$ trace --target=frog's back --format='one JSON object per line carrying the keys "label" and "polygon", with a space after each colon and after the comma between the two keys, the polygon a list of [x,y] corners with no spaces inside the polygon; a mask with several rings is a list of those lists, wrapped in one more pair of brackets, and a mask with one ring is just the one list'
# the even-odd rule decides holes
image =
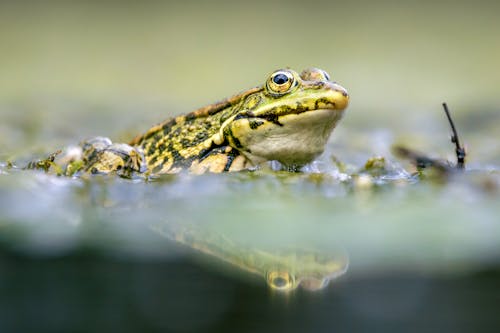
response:
{"label": "frog's back", "polygon": [[151,128],[145,133],[133,139],[129,144],[139,148],[143,151],[147,167],[153,174],[166,173],[173,173],[183,169],[188,169],[209,157],[212,161],[219,159],[218,164],[227,164],[240,154],[230,147],[217,145],[213,140],[213,136],[219,132],[222,123],[233,111],[233,107],[239,103],[242,98],[263,88],[256,87],[234,96],[184,115],[169,119]]}

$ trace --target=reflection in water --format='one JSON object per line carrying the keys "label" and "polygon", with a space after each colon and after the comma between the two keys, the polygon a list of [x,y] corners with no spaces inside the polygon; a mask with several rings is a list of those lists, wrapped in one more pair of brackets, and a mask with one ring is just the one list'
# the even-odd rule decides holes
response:
{"label": "reflection in water", "polygon": [[318,290],[327,286],[330,280],[337,277],[346,272],[349,260],[345,251],[340,248],[330,253],[296,248],[285,248],[265,249],[261,247],[237,243],[223,234],[206,230],[202,226],[190,227],[185,225],[179,226],[168,222],[161,225],[156,225],[152,228],[172,240],[224,261],[241,269],[264,277],[269,287],[274,290],[287,292],[295,289],[299,286],[308,290]]}

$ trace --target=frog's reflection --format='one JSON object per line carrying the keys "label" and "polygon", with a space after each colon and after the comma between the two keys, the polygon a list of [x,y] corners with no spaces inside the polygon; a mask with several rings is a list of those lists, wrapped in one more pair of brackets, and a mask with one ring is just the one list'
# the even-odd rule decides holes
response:
{"label": "frog's reflection", "polygon": [[198,230],[194,227],[175,227],[165,224],[161,226],[154,226],[155,230],[170,239],[203,253],[217,258],[241,269],[262,276],[271,289],[284,292],[290,291],[300,287],[307,290],[319,290],[327,286],[330,281],[346,272],[349,260],[345,251],[338,247],[334,250],[324,252],[294,248],[265,250],[256,246],[242,245],[221,234],[214,231]]}

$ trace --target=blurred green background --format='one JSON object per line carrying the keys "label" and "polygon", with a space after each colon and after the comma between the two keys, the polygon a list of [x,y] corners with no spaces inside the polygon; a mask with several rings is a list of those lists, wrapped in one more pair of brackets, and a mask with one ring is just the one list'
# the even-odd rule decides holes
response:
{"label": "blurred green background", "polygon": [[[244,2],[160,1],[4,1],[0,3],[0,244],[0,331],[85,331],[89,330],[154,331],[277,331],[381,330],[436,329],[461,331],[499,328],[495,313],[499,287],[500,229],[498,223],[500,75],[500,3],[496,1],[248,1]],[[121,179],[88,181],[10,170],[3,163],[9,159],[21,162],[98,134],[124,141],[171,115],[184,113],[259,84],[276,68],[290,67],[299,71],[311,65],[325,70],[351,93],[351,104],[318,165],[323,175],[317,178],[310,171],[303,174],[240,174],[174,178],[155,183],[133,183]],[[172,252],[165,239],[150,230],[151,223],[187,222],[229,232],[233,237],[266,243],[309,243],[327,251],[341,244],[350,253],[351,269],[336,285],[316,294],[298,293],[287,298],[269,293],[263,284],[197,265]],[[331,156],[358,167],[370,156],[381,155],[401,168],[389,151],[392,143],[402,143],[454,161],[454,155],[440,103],[447,101],[463,139],[469,147],[469,173],[444,184],[424,182],[402,187],[392,182],[373,191],[355,191],[349,182],[341,182]]]}
{"label": "blurred green background", "polygon": [[388,111],[435,105],[445,99],[458,105],[468,107],[498,102],[500,44],[497,37],[500,33],[499,8],[498,2],[440,1],[356,1],[350,2],[316,1],[303,2],[295,1],[209,2],[195,1],[173,2],[158,1],[16,2],[2,3],[0,15],[1,69],[0,95],[4,101],[20,98],[47,96],[66,96],[103,102],[128,99],[160,102],[182,107],[182,112],[262,82],[271,70],[288,66],[298,69],[309,66],[316,66],[332,72],[334,78],[348,87],[352,95],[352,109],[376,107]]}
{"label": "blurred green background", "polygon": [[[326,70],[349,90],[352,97],[350,112],[347,123],[369,119],[381,127],[389,126],[397,116],[399,122],[438,107],[445,100],[458,112],[477,112],[482,108],[498,104],[500,80],[499,6],[496,1],[469,2],[465,1],[356,1],[350,2],[316,1],[303,2],[295,1],[209,2],[187,1],[181,2],[153,1],[19,2],[2,2],[0,13],[0,102],[10,103],[56,99],[74,100],[95,105],[136,104],[136,109],[126,111],[133,127],[137,119],[145,118],[140,126],[148,126],[151,121],[158,121],[158,114],[148,114],[148,109],[159,104],[163,106],[162,116],[185,112],[261,83],[272,70],[287,66],[299,70],[312,65]],[[52,112],[62,113],[67,122],[78,110],[67,106],[62,110],[53,108]]]}

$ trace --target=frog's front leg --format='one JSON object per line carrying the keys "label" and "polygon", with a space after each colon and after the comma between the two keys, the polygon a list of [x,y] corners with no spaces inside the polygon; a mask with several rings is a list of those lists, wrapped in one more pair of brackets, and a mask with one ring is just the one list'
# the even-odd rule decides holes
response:
{"label": "frog's front leg", "polygon": [[252,167],[249,161],[235,149],[229,146],[221,146],[209,151],[191,164],[189,171],[195,174],[202,174],[206,172],[210,172],[217,173],[231,171],[240,171]]}
{"label": "frog's front leg", "polygon": [[86,141],[81,144],[82,152],[82,160],[83,164],[82,171],[86,173],[97,174],[106,174],[114,172],[119,176],[129,178],[134,173],[144,173],[147,169],[145,158],[141,148],[135,147],[122,143],[114,143],[109,139],[105,137],[97,137]]}

